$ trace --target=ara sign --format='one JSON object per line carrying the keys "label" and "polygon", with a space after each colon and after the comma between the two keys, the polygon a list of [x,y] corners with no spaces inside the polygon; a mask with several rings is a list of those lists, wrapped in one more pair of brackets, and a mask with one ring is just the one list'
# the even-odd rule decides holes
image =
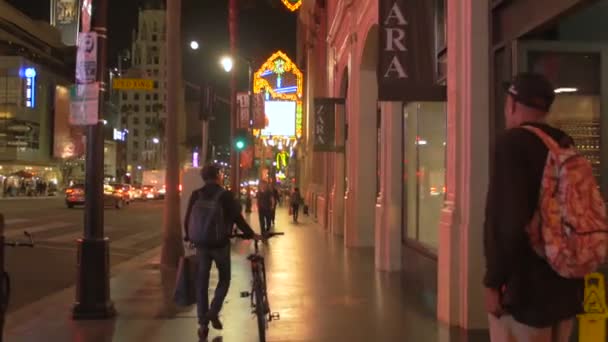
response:
{"label": "ara sign", "polygon": [[25,107],[30,108],[35,108],[36,96],[36,78],[37,74],[36,69],[31,67],[28,67],[20,70],[20,75],[23,80],[24,78],[24,103]]}
{"label": "ara sign", "polygon": [[440,100],[441,87],[435,86],[435,71],[434,67],[436,58],[434,48],[432,1],[424,0],[379,0],[379,47],[378,68],[377,72],[379,101],[409,101]]}

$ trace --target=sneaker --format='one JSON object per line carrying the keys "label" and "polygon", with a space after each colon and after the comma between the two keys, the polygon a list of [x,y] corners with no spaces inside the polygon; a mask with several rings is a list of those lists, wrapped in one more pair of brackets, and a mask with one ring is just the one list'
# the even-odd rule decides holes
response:
{"label": "sneaker", "polygon": [[207,338],[209,333],[209,328],[206,326],[201,326],[200,328],[199,326],[198,333],[199,341],[206,341]]}
{"label": "sneaker", "polygon": [[219,320],[219,316],[217,315],[208,315],[208,318],[210,322],[214,329],[218,330],[222,330],[223,328],[222,322]]}

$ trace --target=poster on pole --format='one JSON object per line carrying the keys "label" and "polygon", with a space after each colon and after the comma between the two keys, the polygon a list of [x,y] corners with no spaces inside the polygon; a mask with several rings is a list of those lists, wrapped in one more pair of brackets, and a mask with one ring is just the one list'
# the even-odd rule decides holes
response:
{"label": "poster on pole", "polygon": [[96,79],[97,75],[97,34],[94,32],[81,32],[78,38],[78,43],[76,65],[76,85],[71,88],[70,95],[70,124],[75,125],[94,125],[98,123],[99,119],[99,92],[100,86]]}
{"label": "poster on pole", "polygon": [[70,124],[79,126],[86,125],[94,125],[98,123],[99,119],[98,115],[99,105],[99,83],[93,83],[91,84],[77,84],[71,87],[70,92]]}
{"label": "poster on pole", "polygon": [[78,37],[78,43],[76,63],[76,82],[79,84],[84,84],[93,83],[96,81],[97,67],[97,32],[81,32]]}
{"label": "poster on pole", "polygon": [[254,94],[253,97],[253,127],[255,129],[262,129],[266,127],[265,102],[263,94],[259,93],[260,94]]}
{"label": "poster on pole", "polygon": [[237,99],[238,121],[238,128],[249,128],[249,94],[246,92],[237,93]]}

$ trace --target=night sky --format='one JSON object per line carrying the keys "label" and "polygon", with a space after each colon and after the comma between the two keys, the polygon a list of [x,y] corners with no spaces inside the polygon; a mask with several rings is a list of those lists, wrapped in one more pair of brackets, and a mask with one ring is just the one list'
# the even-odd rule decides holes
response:
{"label": "night sky", "polygon": [[[229,52],[229,39],[227,19],[228,13],[228,0],[182,0],[182,20],[183,62],[184,78],[191,83],[211,83],[220,95],[228,95],[229,76],[220,67],[218,61],[221,56]],[[284,8],[280,0],[239,0],[241,7],[239,14],[239,55],[253,60],[257,68],[272,52],[281,49],[295,60],[296,46],[296,15]],[[108,61],[111,67],[116,65],[118,52],[130,48],[132,30],[136,27],[138,8],[149,0],[109,0],[109,42]],[[49,21],[50,11],[50,0],[9,0],[7,1],[34,19]],[[247,88],[247,72],[245,66],[239,69],[237,64],[240,91]],[[220,131],[225,132],[228,124],[225,118],[219,117],[215,124]],[[201,46],[198,51],[191,51],[187,47],[192,39],[197,39]]]}

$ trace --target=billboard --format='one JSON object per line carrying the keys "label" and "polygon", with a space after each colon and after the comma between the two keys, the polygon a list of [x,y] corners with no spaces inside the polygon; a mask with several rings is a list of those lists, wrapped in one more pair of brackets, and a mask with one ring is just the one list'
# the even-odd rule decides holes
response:
{"label": "billboard", "polygon": [[66,45],[71,46],[75,46],[79,29],[80,11],[80,0],[51,0],[51,25],[57,27],[61,34],[62,42]]}
{"label": "billboard", "polygon": [[84,155],[84,133],[83,129],[77,126],[72,126],[69,124],[70,106],[70,93],[67,87],[58,86],[55,88],[54,125],[53,156],[60,159],[75,158]]}
{"label": "billboard", "polygon": [[262,136],[271,136],[292,137],[296,136],[296,101],[265,101],[266,127],[262,131]]}

